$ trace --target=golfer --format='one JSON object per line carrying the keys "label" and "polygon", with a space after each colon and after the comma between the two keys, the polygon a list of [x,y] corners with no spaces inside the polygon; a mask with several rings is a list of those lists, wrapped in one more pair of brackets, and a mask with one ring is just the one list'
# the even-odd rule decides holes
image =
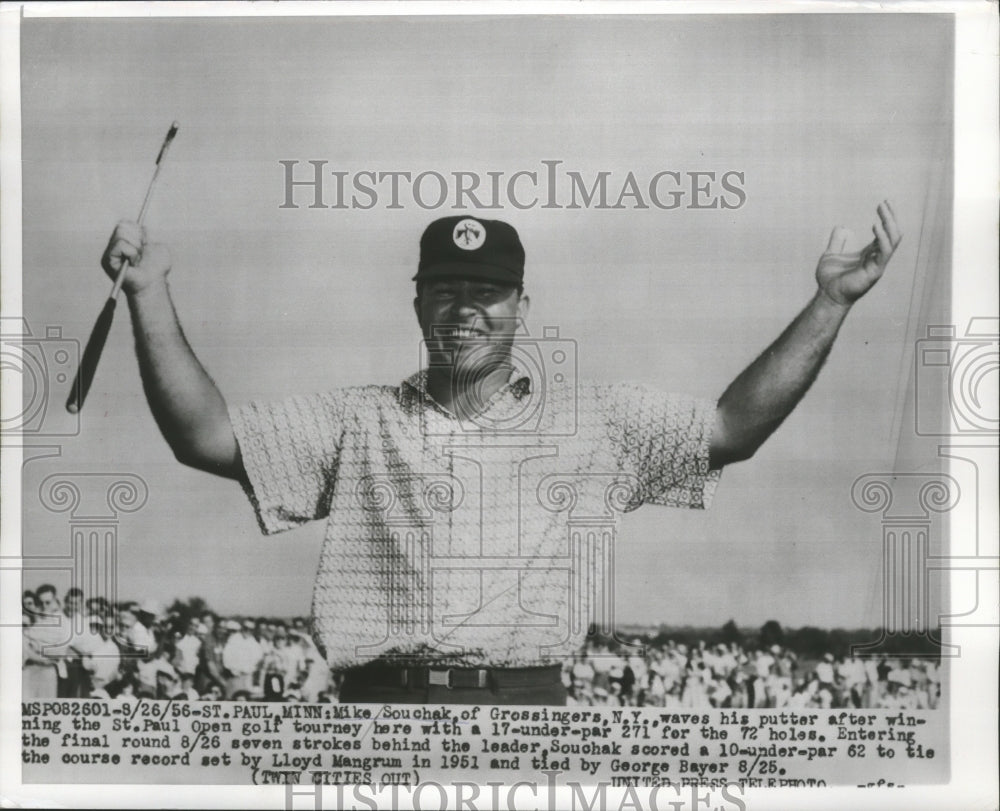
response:
{"label": "golfer", "polygon": [[591,383],[575,379],[566,345],[524,332],[530,302],[524,288],[525,252],[515,229],[503,222],[462,215],[432,222],[422,235],[413,306],[426,350],[424,367],[399,384],[345,388],[231,409],[184,338],[169,292],[170,253],[134,223],[122,222],[114,229],[101,264],[113,278],[128,260],[123,286],[131,312],[143,385],[153,415],[179,462],[242,483],[264,533],[277,533],[317,519],[327,523],[313,594],[313,635],[330,666],[343,674],[341,701],[503,704],[564,704],[561,664],[579,648],[602,599],[612,528],[624,513],[645,505],[708,507],[724,465],[750,458],[799,402],[817,375],[850,308],[879,280],[901,238],[891,206],[878,204],[873,240],[860,250],[848,250],[849,231],[836,227],[816,269],[817,292],[780,336],[714,402],[621,383]]}

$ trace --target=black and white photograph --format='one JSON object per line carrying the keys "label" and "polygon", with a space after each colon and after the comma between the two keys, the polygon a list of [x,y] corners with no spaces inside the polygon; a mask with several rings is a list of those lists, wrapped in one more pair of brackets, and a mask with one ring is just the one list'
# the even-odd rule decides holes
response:
{"label": "black and white photograph", "polygon": [[[316,807],[409,807],[658,807],[698,807],[700,790],[715,808],[818,807],[835,795],[865,807],[996,807],[996,778],[978,770],[996,752],[997,352],[995,71],[976,89],[969,64],[996,68],[996,21],[986,2],[945,5],[938,12],[840,5],[815,14],[780,4],[712,9],[621,4],[197,4],[3,5],[3,712],[5,801],[84,805],[104,789],[120,804]],[[169,784],[174,801],[144,788]]]}

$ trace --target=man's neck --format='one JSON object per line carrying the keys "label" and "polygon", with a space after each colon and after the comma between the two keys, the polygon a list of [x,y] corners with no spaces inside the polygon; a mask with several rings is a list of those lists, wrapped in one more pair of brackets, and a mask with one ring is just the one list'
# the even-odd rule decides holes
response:
{"label": "man's neck", "polygon": [[446,366],[434,366],[428,370],[426,390],[428,395],[444,408],[459,419],[472,419],[482,412],[492,397],[509,381],[512,367],[508,362],[496,366],[486,373],[478,375],[464,375],[461,370]]}

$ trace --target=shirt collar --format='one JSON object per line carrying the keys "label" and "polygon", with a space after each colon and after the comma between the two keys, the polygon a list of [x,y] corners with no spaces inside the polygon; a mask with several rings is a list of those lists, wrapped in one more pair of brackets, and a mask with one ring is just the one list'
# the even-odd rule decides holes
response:
{"label": "shirt collar", "polygon": [[[415,402],[428,402],[438,407],[436,403],[426,390],[427,370],[423,369],[414,373],[402,381],[400,388],[400,399],[403,404],[411,404]],[[506,384],[494,395],[494,399],[509,390],[519,399],[531,391],[531,379],[525,368],[512,360],[513,365]]]}

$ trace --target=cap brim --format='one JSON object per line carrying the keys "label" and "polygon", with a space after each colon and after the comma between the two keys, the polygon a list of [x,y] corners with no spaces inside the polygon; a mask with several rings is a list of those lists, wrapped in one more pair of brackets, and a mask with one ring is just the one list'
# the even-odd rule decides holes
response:
{"label": "cap brim", "polygon": [[450,278],[465,278],[486,281],[499,282],[515,286],[522,284],[523,280],[518,274],[509,269],[495,265],[472,262],[440,262],[419,269],[417,274],[413,277],[413,281],[425,281],[431,279]]}

